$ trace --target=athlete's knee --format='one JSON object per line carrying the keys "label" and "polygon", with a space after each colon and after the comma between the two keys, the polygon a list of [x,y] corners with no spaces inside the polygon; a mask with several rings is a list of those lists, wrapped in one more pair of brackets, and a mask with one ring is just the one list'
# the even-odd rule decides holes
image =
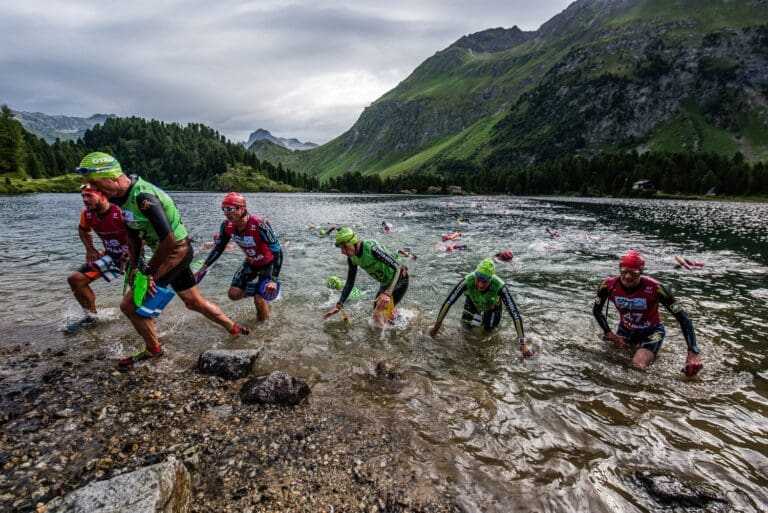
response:
{"label": "athlete's knee", "polygon": [[655,359],[655,354],[651,351],[644,348],[639,348],[634,354],[632,358],[631,363],[635,368],[644,369],[651,365]]}
{"label": "athlete's knee", "polygon": [[234,287],[230,287],[228,291],[228,297],[229,299],[234,301],[242,299],[245,295],[245,290]]}
{"label": "athlete's knee", "polygon": [[67,280],[71,288],[79,288],[83,286],[88,284],[90,280],[88,280],[86,276],[79,272],[74,272],[69,275]]}

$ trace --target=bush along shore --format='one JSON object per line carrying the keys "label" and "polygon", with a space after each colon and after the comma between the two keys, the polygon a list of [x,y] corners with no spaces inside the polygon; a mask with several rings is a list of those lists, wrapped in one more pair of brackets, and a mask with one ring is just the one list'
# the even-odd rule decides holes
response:
{"label": "bush along shore", "polygon": [[[347,413],[336,398],[309,395],[309,388],[300,383],[294,407],[251,403],[260,394],[246,388],[254,382],[255,359],[250,359],[248,372],[211,375],[201,362],[196,369],[169,369],[167,361],[157,360],[126,373],[115,371],[114,362],[104,354],[78,352],[74,348],[38,350],[27,342],[0,348],[0,511],[13,512],[76,511],[62,506],[64,499],[83,487],[164,462],[180,462],[189,487],[181,508],[173,511],[208,512],[362,511],[369,512],[453,512],[461,509],[442,492],[422,480],[403,462],[408,445],[386,425]],[[396,373],[383,372],[379,379],[399,379]]]}

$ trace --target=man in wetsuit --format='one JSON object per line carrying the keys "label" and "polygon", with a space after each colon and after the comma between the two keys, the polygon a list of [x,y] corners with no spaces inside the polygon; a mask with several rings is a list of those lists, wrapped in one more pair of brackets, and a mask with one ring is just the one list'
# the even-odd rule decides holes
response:
{"label": "man in wetsuit", "polygon": [[246,199],[241,193],[231,192],[226,195],[221,204],[226,219],[221,225],[215,246],[195,276],[198,281],[213,263],[221,256],[230,240],[239,246],[245,252],[245,261],[235,273],[228,291],[228,297],[232,300],[239,300],[245,297],[253,297],[258,320],[263,322],[269,318],[270,310],[267,301],[275,298],[277,294],[277,283],[283,260],[283,253],[279,242],[268,220],[249,213],[246,208]]}
{"label": "man in wetsuit", "polygon": [[[117,206],[109,203],[105,195],[85,184],[81,189],[81,196],[85,207],[81,212],[78,233],[86,251],[86,263],[68,277],[68,282],[76,299],[85,312],[85,317],[67,325],[67,331],[73,332],[82,326],[95,322],[96,306],[95,293],[89,285],[100,277],[109,282],[123,274],[128,258],[127,233],[121,209]],[[105,251],[100,253],[94,245],[92,232],[97,234],[102,241]]]}
{"label": "man in wetsuit", "polygon": [[495,274],[495,265],[492,259],[486,258],[479,263],[475,271],[466,275],[451,291],[442,306],[435,323],[430,331],[430,336],[435,337],[439,331],[443,320],[452,305],[463,295],[465,296],[464,310],[462,316],[462,327],[468,330],[481,326],[487,331],[493,330],[499,325],[502,314],[502,302],[513,320],[517,334],[518,347],[525,357],[534,356],[534,350],[526,341],[521,317],[508,288],[504,281]]}
{"label": "man in wetsuit", "polygon": [[[136,176],[126,176],[115,158],[105,153],[93,152],[85,156],[77,170],[90,186],[102,192],[110,201],[121,207],[128,230],[128,247],[131,265],[135,271],[131,281],[134,290],[125,295],[121,304],[121,310],[126,315],[145,342],[145,350],[119,361],[118,366],[122,369],[130,368],[137,362],[162,355],[163,349],[159,342],[153,320],[138,314],[136,302],[142,301],[134,292],[146,289],[150,297],[157,291],[156,286],[164,287],[171,286],[189,309],[199,312],[212,321],[220,325],[233,335],[248,334],[249,330],[233,321],[217,306],[204,298],[197,287],[194,276],[189,266],[193,257],[193,251],[178,210],[172,200],[164,191]],[[140,258],[144,244],[151,246],[153,253],[151,259],[146,263]]]}
{"label": "man in wetsuit", "polygon": [[[703,368],[692,323],[687,314],[666,288],[657,281],[643,274],[645,262],[641,254],[635,251],[628,251],[619,261],[620,274],[606,279],[599,285],[593,308],[593,314],[603,332],[603,339],[612,343],[621,348],[629,347],[633,350],[632,365],[638,368],[645,368],[654,361],[665,337],[665,328],[659,317],[658,306],[660,302],[679,322],[688,348],[686,362],[683,372],[688,376],[694,376]],[[616,333],[612,331],[602,310],[606,300],[610,300],[615,306],[621,317]]]}
{"label": "man in wetsuit", "polygon": [[328,318],[342,310],[344,303],[350,295],[354,287],[358,266],[363,268],[370,276],[381,284],[374,302],[374,322],[379,326],[383,326],[386,322],[391,321],[394,314],[394,306],[399,303],[407,290],[409,283],[407,268],[401,264],[399,258],[375,240],[360,240],[352,229],[345,227],[338,231],[335,244],[347,258],[348,272],[345,284],[337,304],[325,314],[323,318]]}

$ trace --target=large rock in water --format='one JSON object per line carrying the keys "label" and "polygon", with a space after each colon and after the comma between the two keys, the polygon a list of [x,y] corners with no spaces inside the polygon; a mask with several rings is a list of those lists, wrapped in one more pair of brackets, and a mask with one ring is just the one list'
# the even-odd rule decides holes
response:
{"label": "large rock in water", "polygon": [[140,469],[130,473],[121,475],[109,480],[90,483],[66,496],[61,504],[52,511],[59,513],[183,513],[188,510],[191,492],[190,487],[190,475],[182,463],[171,457],[165,462]]}
{"label": "large rock in water", "polygon": [[700,484],[691,484],[683,482],[676,476],[664,474],[657,472],[635,471],[634,476],[643,486],[653,499],[662,504],[683,507],[692,507],[701,508],[713,503],[727,504],[727,501],[717,495],[717,493]]}
{"label": "large rock in water", "polygon": [[296,405],[310,395],[310,388],[307,383],[285,373],[281,371],[275,371],[268,375],[255,378],[245,383],[241,389],[240,395],[243,403],[254,404]]}
{"label": "large rock in water", "polygon": [[197,367],[202,374],[214,375],[227,379],[236,379],[244,377],[253,372],[257,360],[260,354],[260,350],[250,349],[245,349],[241,350],[212,350],[206,351],[199,356]]}

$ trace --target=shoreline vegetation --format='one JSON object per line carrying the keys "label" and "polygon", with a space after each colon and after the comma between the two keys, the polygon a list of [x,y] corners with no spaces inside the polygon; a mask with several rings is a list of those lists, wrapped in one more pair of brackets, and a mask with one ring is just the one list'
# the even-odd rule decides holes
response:
{"label": "shoreline vegetation", "polygon": [[577,155],[571,151],[549,154],[546,160],[527,161],[516,158],[490,160],[480,157],[433,159],[395,174],[380,175],[351,161],[338,175],[319,178],[317,168],[310,174],[290,169],[259,158],[242,144],[229,141],[215,130],[200,124],[191,123],[184,126],[139,118],[110,118],[90,129],[77,141],[56,141],[52,144],[24,130],[6,105],[0,114],[0,131],[8,136],[0,138],[0,194],[77,191],[81,181],[73,172],[84,155],[92,151],[100,151],[116,156],[127,173],[136,172],[148,181],[167,190],[192,190],[258,192],[310,191],[352,193],[460,194],[467,190],[479,194],[513,194],[522,196],[571,195],[602,197],[673,197],[682,199],[731,198],[768,198],[768,163],[724,150],[719,153],[680,150],[639,152],[631,148],[617,149],[581,148]]}
{"label": "shoreline vegetation", "polygon": [[[477,193],[455,188],[448,190],[434,190],[418,194],[437,195],[488,195],[537,196],[559,198],[577,197],[658,199],[708,201],[751,202],[768,202],[768,195],[714,195],[692,194],[673,194],[657,191],[642,191],[638,194],[620,195],[607,195],[596,193],[581,194],[575,191],[563,193],[545,194],[512,194],[504,192],[487,192]],[[401,195],[416,194],[416,191],[345,191],[341,190],[319,191],[308,191],[270,180],[255,179],[238,173],[233,172],[225,174],[225,184],[230,186],[206,190],[191,188],[187,189],[176,186],[165,188],[168,192],[197,192],[206,193],[225,192],[229,190],[236,190],[240,192],[281,192],[351,193],[352,192]],[[16,174],[8,174],[0,178],[0,195],[43,193],[77,193],[83,182],[79,175],[73,173],[49,178],[30,178]]]}

